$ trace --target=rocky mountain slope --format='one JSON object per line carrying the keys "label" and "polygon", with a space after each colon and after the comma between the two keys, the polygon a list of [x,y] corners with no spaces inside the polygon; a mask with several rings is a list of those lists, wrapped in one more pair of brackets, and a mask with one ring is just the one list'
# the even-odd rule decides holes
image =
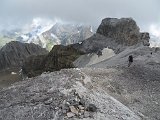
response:
{"label": "rocky mountain slope", "polygon": [[24,63],[22,68],[23,74],[29,76],[27,77],[31,77],[39,75],[44,72],[53,71],[57,71],[61,69],[68,68],[72,68],[74,67],[73,62],[74,61],[81,55],[83,54],[83,53],[75,49],[71,46],[55,45],[51,51],[46,55],[34,56],[29,57]]}
{"label": "rocky mountain slope", "polygon": [[[31,75],[38,76],[14,84],[10,87],[4,89],[0,91],[0,116],[1,120],[20,119],[26,120],[31,119],[46,119],[61,120],[65,119],[76,120],[80,119],[85,120],[160,120],[160,95],[159,97],[160,89],[159,87],[160,83],[160,71],[159,67],[160,63],[160,48],[149,48],[149,33],[140,33],[139,29],[134,20],[130,18],[116,19],[107,18],[102,21],[102,23],[98,29],[96,34],[81,43],[66,46],[58,45],[54,47],[48,55],[40,56],[31,58],[24,68],[27,75]],[[133,62],[129,68],[128,66],[128,56],[133,54]],[[75,68],[59,70],[65,67],[67,63],[67,67],[81,67],[79,68]],[[49,72],[49,71],[61,70],[54,72]]]}
{"label": "rocky mountain slope", "polygon": [[[98,62],[101,57],[105,57],[106,54],[108,54],[105,50],[102,55],[103,56],[98,57],[95,62],[91,58],[92,56],[78,58],[75,63],[78,67],[88,67],[88,70],[86,70],[86,73],[92,74],[99,82],[104,81],[100,84],[102,85],[101,87],[105,89],[109,94],[121,102],[128,107],[133,111],[141,116],[142,116],[147,120],[158,120],[160,119],[159,112],[160,112],[159,105],[160,104],[159,97],[160,87],[159,89],[160,81],[160,71],[159,67],[160,63],[160,52],[159,48],[150,48],[147,46],[137,45],[139,46],[133,46],[129,47],[122,52],[109,58],[106,57],[106,59],[100,62]],[[128,66],[128,57],[129,55],[133,55],[133,62],[129,68]],[[115,70],[111,73],[107,74],[106,70]],[[89,64],[89,63],[93,63],[94,64]],[[87,60],[89,59],[90,61]]]}
{"label": "rocky mountain slope", "polygon": [[115,18],[105,18],[107,19],[103,19],[102,22],[98,28],[96,34],[84,41],[80,44],[74,44],[73,47],[75,47],[77,49],[86,53],[96,52],[100,50],[103,50],[103,48],[107,48],[107,47],[112,49],[117,53],[121,52],[124,48],[130,46],[138,44],[144,44],[142,45],[147,46],[151,45],[149,43],[150,36],[149,38],[149,33],[145,32],[144,33],[140,33],[139,27],[137,25],[135,21],[131,18],[123,18],[119,19]]}
{"label": "rocky mountain slope", "polygon": [[[68,70],[62,70],[58,72],[49,73],[45,74],[45,73],[35,78],[29,79],[25,81],[17,83],[10,87],[0,91],[0,118],[3,120],[8,120],[13,119],[11,120],[21,119],[26,120],[31,119],[35,120],[36,119],[40,120],[47,119],[59,120],[68,119],[77,120],[81,119],[86,120],[117,120],[121,119],[128,120],[141,120],[141,118],[121,103],[109,95],[102,86],[101,81],[104,81],[98,79],[98,74],[94,74],[90,75],[91,74],[86,73],[87,69],[72,69]],[[101,77],[104,77],[109,74],[115,72],[114,68],[113,70],[106,70],[106,75]],[[97,75],[97,77],[94,76]]]}
{"label": "rocky mountain slope", "polygon": [[[107,48],[107,47],[113,50],[116,54],[119,53],[129,46],[138,44],[149,45],[149,38],[150,38],[148,33],[140,33],[138,27],[133,19],[129,18],[115,19],[114,17],[113,19],[107,18],[109,19],[104,19],[98,29],[96,34],[85,40],[80,43],[78,43],[66,46],[61,47],[59,47],[63,49],[55,48],[51,49],[53,50],[48,55],[52,57],[47,57],[50,59],[45,59],[44,57],[43,61],[48,61],[52,60],[53,61],[58,61],[59,58],[64,58],[59,60],[59,62],[56,62],[56,65],[53,67],[52,63],[55,63],[55,62],[50,62],[46,63],[48,67],[41,67],[44,65],[44,62],[42,62],[43,65],[39,64],[36,64],[34,61],[36,60],[30,59],[29,61],[25,62],[23,69],[25,74],[32,73],[31,77],[32,76],[38,75],[37,73],[37,69],[39,71],[40,67],[42,72],[49,71],[61,70],[59,69],[61,68],[66,68],[65,65],[74,67],[72,64],[76,59],[77,57],[75,57],[75,59],[72,59],[72,56],[75,56],[75,52],[76,52],[77,56],[81,55],[78,53],[97,53],[102,51],[104,49],[102,48]],[[58,55],[62,57],[54,58],[55,54],[60,53],[61,53],[62,50],[64,53],[64,49],[67,54],[68,51],[69,55],[61,54],[62,55]],[[110,26],[110,30],[108,31],[104,31],[103,33],[97,32],[100,31],[98,30],[103,31],[104,28],[106,28],[106,24]],[[64,62],[65,57],[67,59],[71,62],[61,65],[61,63],[65,63]],[[114,33],[116,32],[116,34],[112,34],[112,35],[107,37],[106,34],[107,32]],[[39,65],[39,68],[38,66],[32,67],[26,67],[30,65],[29,64],[33,65]],[[133,34],[130,33],[134,33],[137,37],[137,39],[132,37]],[[56,68],[55,70],[55,66],[61,66],[62,67],[56,67],[57,69]],[[128,43],[126,45],[125,42],[128,41]],[[116,27],[114,26],[118,24],[118,26]],[[123,39],[117,39],[119,38],[125,38]],[[129,30],[129,28],[133,28],[131,29]],[[116,23],[112,23],[115,22],[116,20]],[[116,37],[112,36],[115,35]],[[38,73],[43,73],[41,72],[39,72]],[[129,42],[131,42],[133,43],[129,43]],[[69,50],[73,49],[72,50],[72,51]],[[53,28],[52,31],[54,30]],[[127,21],[127,25],[126,23]],[[128,26],[128,30],[127,28]]]}
{"label": "rocky mountain slope", "polygon": [[31,44],[23,43],[15,41],[11,41],[13,42],[8,43],[0,49],[0,70],[10,68],[14,68],[21,67],[22,65],[22,64],[27,57],[34,55],[42,55],[48,53],[47,51],[39,46],[32,43]]}
{"label": "rocky mountain slope", "polygon": [[[130,50],[125,50],[117,56],[116,55],[99,63],[92,65],[87,68],[75,69],[70,69],[62,70],[57,72],[49,73],[44,73],[40,76],[15,84],[11,87],[5,89],[1,91],[1,115],[2,119],[8,112],[8,119],[13,119],[17,118],[28,119],[31,117],[34,119],[42,119],[46,118],[51,119],[61,119],[65,118],[78,119],[84,119],[109,120],[113,119],[136,120],[160,120],[159,112],[160,112],[159,106],[160,102],[159,100],[160,70],[159,71],[160,55],[159,50],[146,47],[138,46],[140,47],[135,47],[127,48]],[[77,111],[81,111],[74,103],[70,104],[71,99],[78,100],[75,96],[70,98],[70,95],[73,94],[72,90],[76,91],[78,94],[86,103],[85,107],[89,106],[86,104],[94,104],[97,108],[97,112],[85,111],[89,113],[83,113],[79,116]],[[129,68],[127,60],[130,54],[134,54],[134,62]],[[3,96],[8,93],[10,93],[4,99]],[[66,101],[69,101],[69,105],[65,105]],[[76,108],[76,110],[71,111],[71,108]],[[7,102],[9,98],[11,101]],[[20,111],[15,113],[14,111]],[[42,110],[44,114],[42,116]],[[153,52],[152,55],[149,53]],[[11,91],[16,91],[15,93]],[[18,96],[14,96],[18,94],[19,92]]]}

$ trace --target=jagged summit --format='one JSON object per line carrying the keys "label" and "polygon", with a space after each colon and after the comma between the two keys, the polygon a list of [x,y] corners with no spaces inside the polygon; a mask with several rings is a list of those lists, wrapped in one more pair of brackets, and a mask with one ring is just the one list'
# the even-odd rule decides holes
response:
{"label": "jagged summit", "polygon": [[40,46],[49,50],[51,50],[54,45],[60,45],[58,44],[66,45],[73,44],[88,38],[93,35],[93,31],[91,30],[91,26],[83,25],[69,24],[65,24],[57,23],[51,26],[47,27],[47,29],[43,29],[47,26],[38,26],[36,27],[28,33],[20,35],[17,39],[18,40],[29,43],[34,43],[40,45]]}
{"label": "jagged summit", "polygon": [[97,34],[98,33],[105,36],[105,37],[112,38],[119,44],[130,46],[134,45],[138,43],[143,42],[142,38],[141,40],[141,35],[140,30],[135,21],[131,18],[120,18],[122,19],[114,18],[106,18],[104,19],[103,19],[100,25],[97,30]]}
{"label": "jagged summit", "polygon": [[123,48],[134,45],[139,44],[144,44],[142,45],[147,46],[151,45],[149,43],[150,36],[149,38],[149,33],[145,32],[146,33],[141,33],[139,28],[136,23],[132,18],[120,18],[122,19],[114,18],[106,18],[104,19],[103,19],[100,25],[97,30],[96,34],[95,34],[86,40],[81,43],[82,44],[77,44],[73,45],[73,46],[81,51],[88,53],[95,52],[96,52],[99,50],[101,50],[108,47],[112,49],[117,53],[121,52],[123,49]]}

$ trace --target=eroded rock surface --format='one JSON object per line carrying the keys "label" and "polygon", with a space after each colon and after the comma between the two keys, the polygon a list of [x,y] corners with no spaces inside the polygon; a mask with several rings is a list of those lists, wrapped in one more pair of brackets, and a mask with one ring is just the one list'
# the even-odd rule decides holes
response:
{"label": "eroded rock surface", "polygon": [[132,18],[120,18],[122,19],[114,18],[106,18],[104,19],[103,19],[100,25],[97,30],[96,34],[95,34],[80,44],[77,44],[71,45],[75,48],[86,53],[95,53],[100,50],[103,50],[103,48],[107,48],[107,47],[113,50],[116,54],[119,53],[125,49],[126,47],[135,45],[140,44],[144,44],[142,45],[147,46],[151,45],[149,43],[150,36],[149,38],[149,33],[145,32],[146,33],[141,33],[139,28],[136,23]]}
{"label": "eroded rock surface", "polygon": [[66,68],[72,68],[74,67],[73,63],[79,56],[83,54],[83,53],[77,50],[70,46],[56,45],[52,48],[52,49],[47,55],[33,56],[27,59],[24,63],[22,68],[23,72],[23,74],[28,76],[29,77],[33,77],[42,74],[44,72],[53,71],[57,71]]}
{"label": "eroded rock surface", "polygon": [[119,44],[130,46],[134,45],[138,43],[143,42],[144,38],[144,36],[142,40],[141,38],[141,35],[140,30],[135,21],[131,18],[123,18],[119,19],[115,18],[106,18],[102,20],[102,22],[97,30],[97,33],[101,34],[102,35],[103,35],[108,38],[112,38]]}
{"label": "eroded rock surface", "polygon": [[25,81],[17,83],[10,87],[4,89],[0,91],[0,120],[14,120],[18,119],[25,120],[29,120],[27,119],[34,120],[36,119],[41,120],[48,119],[59,120],[67,119],[76,120],[80,119],[87,120],[117,120],[121,119],[128,120],[141,120],[141,118],[121,103],[116,100],[108,94],[101,88],[97,82],[93,81],[94,79],[87,74],[85,74],[82,70],[78,69],[72,69],[68,70],[62,70],[58,72],[48,73],[42,75],[35,78],[29,79]]}

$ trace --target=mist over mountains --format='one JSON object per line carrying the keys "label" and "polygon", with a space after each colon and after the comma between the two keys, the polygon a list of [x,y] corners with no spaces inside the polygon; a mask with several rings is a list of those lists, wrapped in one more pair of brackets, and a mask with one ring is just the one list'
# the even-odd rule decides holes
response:
{"label": "mist over mountains", "polygon": [[[27,24],[23,26],[20,27],[22,28],[15,28],[11,30],[5,30],[5,29],[0,31],[0,48],[10,41],[20,41],[26,43],[34,43],[39,45],[42,47],[48,49],[46,50],[51,50],[52,47],[59,44],[66,45],[80,42],[90,37],[94,34],[96,30],[95,26],[88,25],[84,24],[79,24],[72,22],[67,22],[60,19],[54,19],[54,20],[38,18],[34,18],[30,24]],[[159,32],[158,28],[154,25],[152,25],[149,30],[151,38],[150,41],[151,47],[155,47],[160,46],[160,39]]]}
{"label": "mist over mountains", "polygon": [[34,43],[39,45],[42,47],[48,49],[46,50],[51,50],[52,47],[59,44],[66,45],[80,42],[90,37],[94,32],[95,31],[93,27],[89,25],[79,24],[71,23],[67,22],[63,22],[59,20],[51,21],[44,20],[39,18],[35,19],[33,19],[32,24],[28,24],[24,26],[24,27],[20,29],[6,30],[1,31],[0,36],[0,45],[1,47],[7,43],[11,41],[18,41],[26,43]]}

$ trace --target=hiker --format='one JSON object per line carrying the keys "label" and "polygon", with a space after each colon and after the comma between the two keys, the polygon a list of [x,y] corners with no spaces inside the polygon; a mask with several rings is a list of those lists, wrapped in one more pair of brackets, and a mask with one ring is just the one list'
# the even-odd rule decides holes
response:
{"label": "hiker", "polygon": [[133,56],[131,54],[128,58],[129,64],[128,62],[128,66],[129,68],[132,63],[133,61]]}
{"label": "hiker", "polygon": [[98,57],[102,56],[102,50],[100,48],[97,52]]}

